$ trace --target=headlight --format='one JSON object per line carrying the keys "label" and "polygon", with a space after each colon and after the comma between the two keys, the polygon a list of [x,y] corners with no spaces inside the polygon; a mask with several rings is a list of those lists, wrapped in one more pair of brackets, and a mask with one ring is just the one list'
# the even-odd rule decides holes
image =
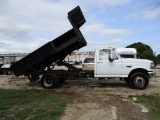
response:
{"label": "headlight", "polygon": [[155,69],[153,61],[150,65],[150,69]]}

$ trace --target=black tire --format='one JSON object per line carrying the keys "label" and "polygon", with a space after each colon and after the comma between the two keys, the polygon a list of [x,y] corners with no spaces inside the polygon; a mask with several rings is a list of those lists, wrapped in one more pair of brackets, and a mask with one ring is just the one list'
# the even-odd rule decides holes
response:
{"label": "black tire", "polygon": [[6,70],[6,75],[11,75],[12,73],[12,71],[8,70],[7,72]]}
{"label": "black tire", "polygon": [[46,74],[42,76],[41,81],[41,85],[46,89],[50,89],[58,86],[59,85],[59,81],[57,76],[54,74]]}
{"label": "black tire", "polygon": [[66,79],[65,77],[61,77],[63,78],[59,78],[59,82],[62,83],[63,83],[67,80]]}
{"label": "black tire", "polygon": [[138,73],[133,73],[135,74],[131,75],[130,80],[130,86],[135,89],[139,89],[142,90],[146,88],[148,86],[149,82],[149,78],[146,74],[141,72],[136,72]]}
{"label": "black tire", "polygon": [[40,80],[40,76],[39,75],[37,80],[36,78],[36,81],[34,81],[34,80],[31,76],[31,74],[27,75],[27,76],[30,82],[35,82],[37,81]]}
{"label": "black tire", "polygon": [[2,69],[0,69],[0,75],[3,75],[4,73]]}
{"label": "black tire", "polygon": [[129,84],[130,84],[130,80],[127,78],[123,78],[126,83]]}
{"label": "black tire", "polygon": [[34,82],[33,81],[31,77],[31,74],[30,74],[27,76],[30,82]]}

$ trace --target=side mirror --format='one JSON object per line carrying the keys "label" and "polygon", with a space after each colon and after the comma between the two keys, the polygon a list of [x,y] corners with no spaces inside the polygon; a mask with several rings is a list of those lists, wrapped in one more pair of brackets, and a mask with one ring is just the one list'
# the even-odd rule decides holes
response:
{"label": "side mirror", "polygon": [[113,62],[114,61],[113,52],[111,49],[109,52],[109,58],[108,58],[110,62]]}
{"label": "side mirror", "polygon": [[109,54],[109,61],[112,62],[114,61],[114,58],[113,60]]}

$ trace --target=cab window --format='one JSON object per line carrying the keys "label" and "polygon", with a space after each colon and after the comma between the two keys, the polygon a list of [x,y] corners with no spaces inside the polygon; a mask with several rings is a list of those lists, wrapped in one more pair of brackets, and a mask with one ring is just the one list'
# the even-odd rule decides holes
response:
{"label": "cab window", "polygon": [[101,50],[99,52],[99,60],[108,60],[109,56],[109,50],[105,49]]}
{"label": "cab window", "polygon": [[94,58],[85,58],[84,61],[84,63],[94,63]]}

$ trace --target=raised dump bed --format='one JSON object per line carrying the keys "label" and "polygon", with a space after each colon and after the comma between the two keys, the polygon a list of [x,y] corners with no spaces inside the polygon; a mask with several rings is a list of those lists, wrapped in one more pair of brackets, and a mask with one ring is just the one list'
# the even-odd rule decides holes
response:
{"label": "raised dump bed", "polygon": [[29,76],[35,81],[37,80],[41,71],[44,71],[45,68],[55,62],[59,61],[63,61],[65,57],[69,54],[70,54],[75,50],[77,50],[87,45],[87,43],[79,29],[86,21],[81,10],[79,6],[78,6],[72,10],[68,13],[68,18],[73,28],[55,39],[47,43],[38,49],[34,51],[22,59],[11,66],[11,68],[16,76],[22,75]]}

